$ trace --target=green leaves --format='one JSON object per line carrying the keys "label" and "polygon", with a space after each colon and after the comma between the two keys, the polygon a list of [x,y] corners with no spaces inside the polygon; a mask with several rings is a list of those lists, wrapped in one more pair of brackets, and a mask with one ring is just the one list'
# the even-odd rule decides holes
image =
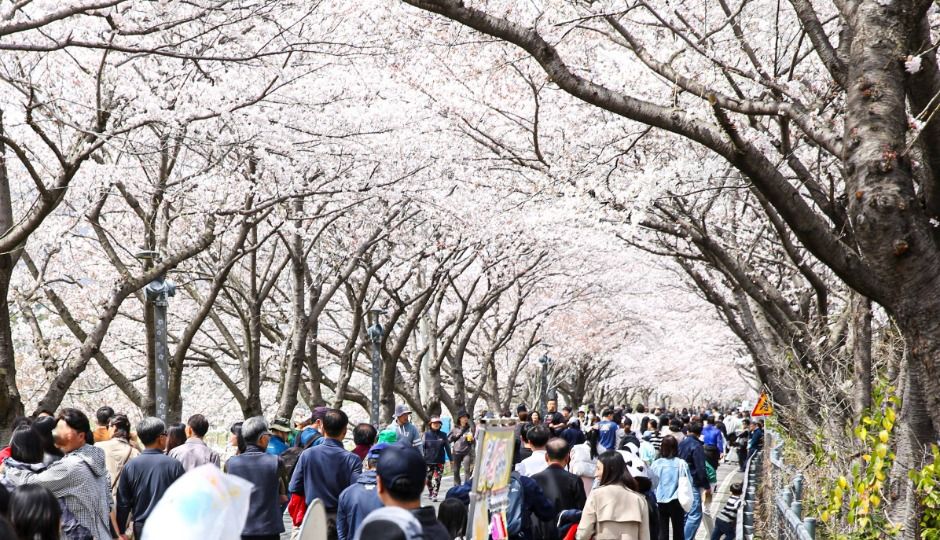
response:
{"label": "green leaves", "polygon": [[[820,517],[832,537],[842,540],[874,540],[894,536],[900,532],[900,527],[891,523],[887,518],[883,507],[885,483],[896,456],[891,450],[891,441],[900,401],[894,394],[894,388],[881,381],[873,390],[872,408],[860,421],[854,432],[855,437],[861,444],[860,458],[852,464],[850,477],[840,476],[834,480],[827,493]],[[940,492],[936,495],[940,503]]]}
{"label": "green leaves", "polygon": [[936,445],[932,445],[928,464],[919,470],[911,470],[908,475],[914,484],[915,490],[923,509],[923,515],[921,519],[921,539],[932,539],[940,537],[940,490],[937,485],[940,481],[940,467],[938,467],[938,459],[940,459],[940,450]]}

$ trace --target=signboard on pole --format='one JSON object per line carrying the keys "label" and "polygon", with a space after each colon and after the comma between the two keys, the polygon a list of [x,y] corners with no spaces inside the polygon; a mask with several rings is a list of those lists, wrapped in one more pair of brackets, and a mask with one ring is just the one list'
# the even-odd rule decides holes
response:
{"label": "signboard on pole", "polygon": [[773,415],[773,408],[768,395],[766,392],[762,392],[756,404],[751,413],[750,417],[761,417]]}
{"label": "signboard on pole", "polygon": [[473,481],[470,497],[467,540],[485,540],[489,538],[506,538],[500,534],[505,531],[510,479],[513,468],[514,436],[514,419],[491,419],[478,428]]}

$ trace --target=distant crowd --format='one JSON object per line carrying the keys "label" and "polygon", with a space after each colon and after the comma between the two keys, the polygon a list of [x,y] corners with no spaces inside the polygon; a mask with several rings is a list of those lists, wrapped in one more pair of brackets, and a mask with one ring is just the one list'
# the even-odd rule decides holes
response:
{"label": "distant crowd", "polygon": [[[205,441],[211,425],[203,414],[191,415],[185,424],[167,425],[159,418],[145,417],[133,426],[127,417],[106,406],[96,411],[94,428],[85,413],[73,408],[15,420],[9,445],[0,450],[0,540],[93,540],[143,538],[170,538],[175,532],[147,521],[170,486],[185,474],[208,465],[252,483],[242,540],[299,538],[302,526],[323,527],[330,539],[403,539],[454,540],[465,536],[480,422],[497,415],[512,420],[515,444],[504,536],[515,540],[606,539],[693,539],[701,524],[704,503],[716,487],[718,468],[733,459],[742,470],[749,456],[762,447],[762,424],[735,410],[672,410],[590,405],[575,410],[550,401],[542,412],[519,405],[514,415],[459,411],[445,434],[442,417],[429,417],[422,431],[411,421],[412,412],[404,405],[396,406],[393,423],[381,430],[368,423],[351,425],[345,411],[319,406],[304,420],[255,417],[231,425],[228,445],[216,452]],[[712,539],[733,539],[741,484],[730,485],[731,495],[715,519]],[[325,523],[303,523],[315,499],[327,513]],[[448,465],[455,484],[441,497],[441,482]]]}

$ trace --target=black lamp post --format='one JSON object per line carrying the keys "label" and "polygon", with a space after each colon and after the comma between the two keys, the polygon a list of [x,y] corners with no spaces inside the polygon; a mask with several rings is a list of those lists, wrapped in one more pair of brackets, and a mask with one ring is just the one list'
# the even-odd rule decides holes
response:
{"label": "black lamp post", "polygon": [[372,343],[372,385],[370,422],[378,428],[379,420],[380,383],[381,371],[381,342],[384,336],[384,330],[379,321],[379,316],[385,314],[385,310],[381,309],[370,309],[368,313],[369,319],[369,326],[367,330],[368,337]]}
{"label": "black lamp post", "polygon": [[[154,318],[155,354],[155,377],[154,384],[155,412],[157,417],[167,421],[168,405],[168,381],[169,369],[168,364],[167,325],[167,316],[168,298],[176,295],[176,286],[172,281],[166,278],[165,274],[161,274],[145,286],[144,290],[147,303],[152,305]],[[145,261],[154,261],[159,259],[159,252],[151,250],[145,250],[135,254],[135,258]]]}

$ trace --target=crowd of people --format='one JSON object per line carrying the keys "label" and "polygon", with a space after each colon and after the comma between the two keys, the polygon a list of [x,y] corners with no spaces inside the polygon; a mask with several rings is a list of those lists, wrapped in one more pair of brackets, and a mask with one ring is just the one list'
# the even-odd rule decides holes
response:
{"label": "crowd of people", "polygon": [[[148,521],[167,489],[186,473],[208,465],[248,481],[252,486],[242,540],[297,538],[308,508],[318,499],[325,509],[327,536],[332,540],[399,539],[455,540],[466,534],[479,425],[467,411],[459,411],[446,433],[441,417],[430,417],[421,431],[411,420],[412,411],[399,404],[391,424],[381,431],[369,423],[351,424],[345,411],[317,406],[309,417],[293,425],[289,418],[252,417],[229,427],[230,439],[224,451],[217,451],[204,441],[211,427],[205,415],[193,414],[185,424],[167,425],[159,418],[145,417],[132,428],[129,418],[105,406],[96,411],[94,429],[84,412],[72,408],[15,420],[9,445],[0,451],[0,537],[21,540],[92,540],[142,538]],[[762,445],[762,424],[737,411],[646,410],[643,406],[561,408],[552,400],[543,411],[530,411],[521,404],[513,417],[515,446],[505,522],[507,536],[514,540],[607,539],[694,539],[702,521],[704,503],[716,486],[718,469],[733,456],[740,467]],[[740,499],[740,484],[735,484],[715,523],[712,539],[734,539],[734,519]],[[449,462],[455,485],[441,497],[441,482]],[[494,413],[475,416],[480,423]],[[434,505],[421,504],[424,493]]]}

